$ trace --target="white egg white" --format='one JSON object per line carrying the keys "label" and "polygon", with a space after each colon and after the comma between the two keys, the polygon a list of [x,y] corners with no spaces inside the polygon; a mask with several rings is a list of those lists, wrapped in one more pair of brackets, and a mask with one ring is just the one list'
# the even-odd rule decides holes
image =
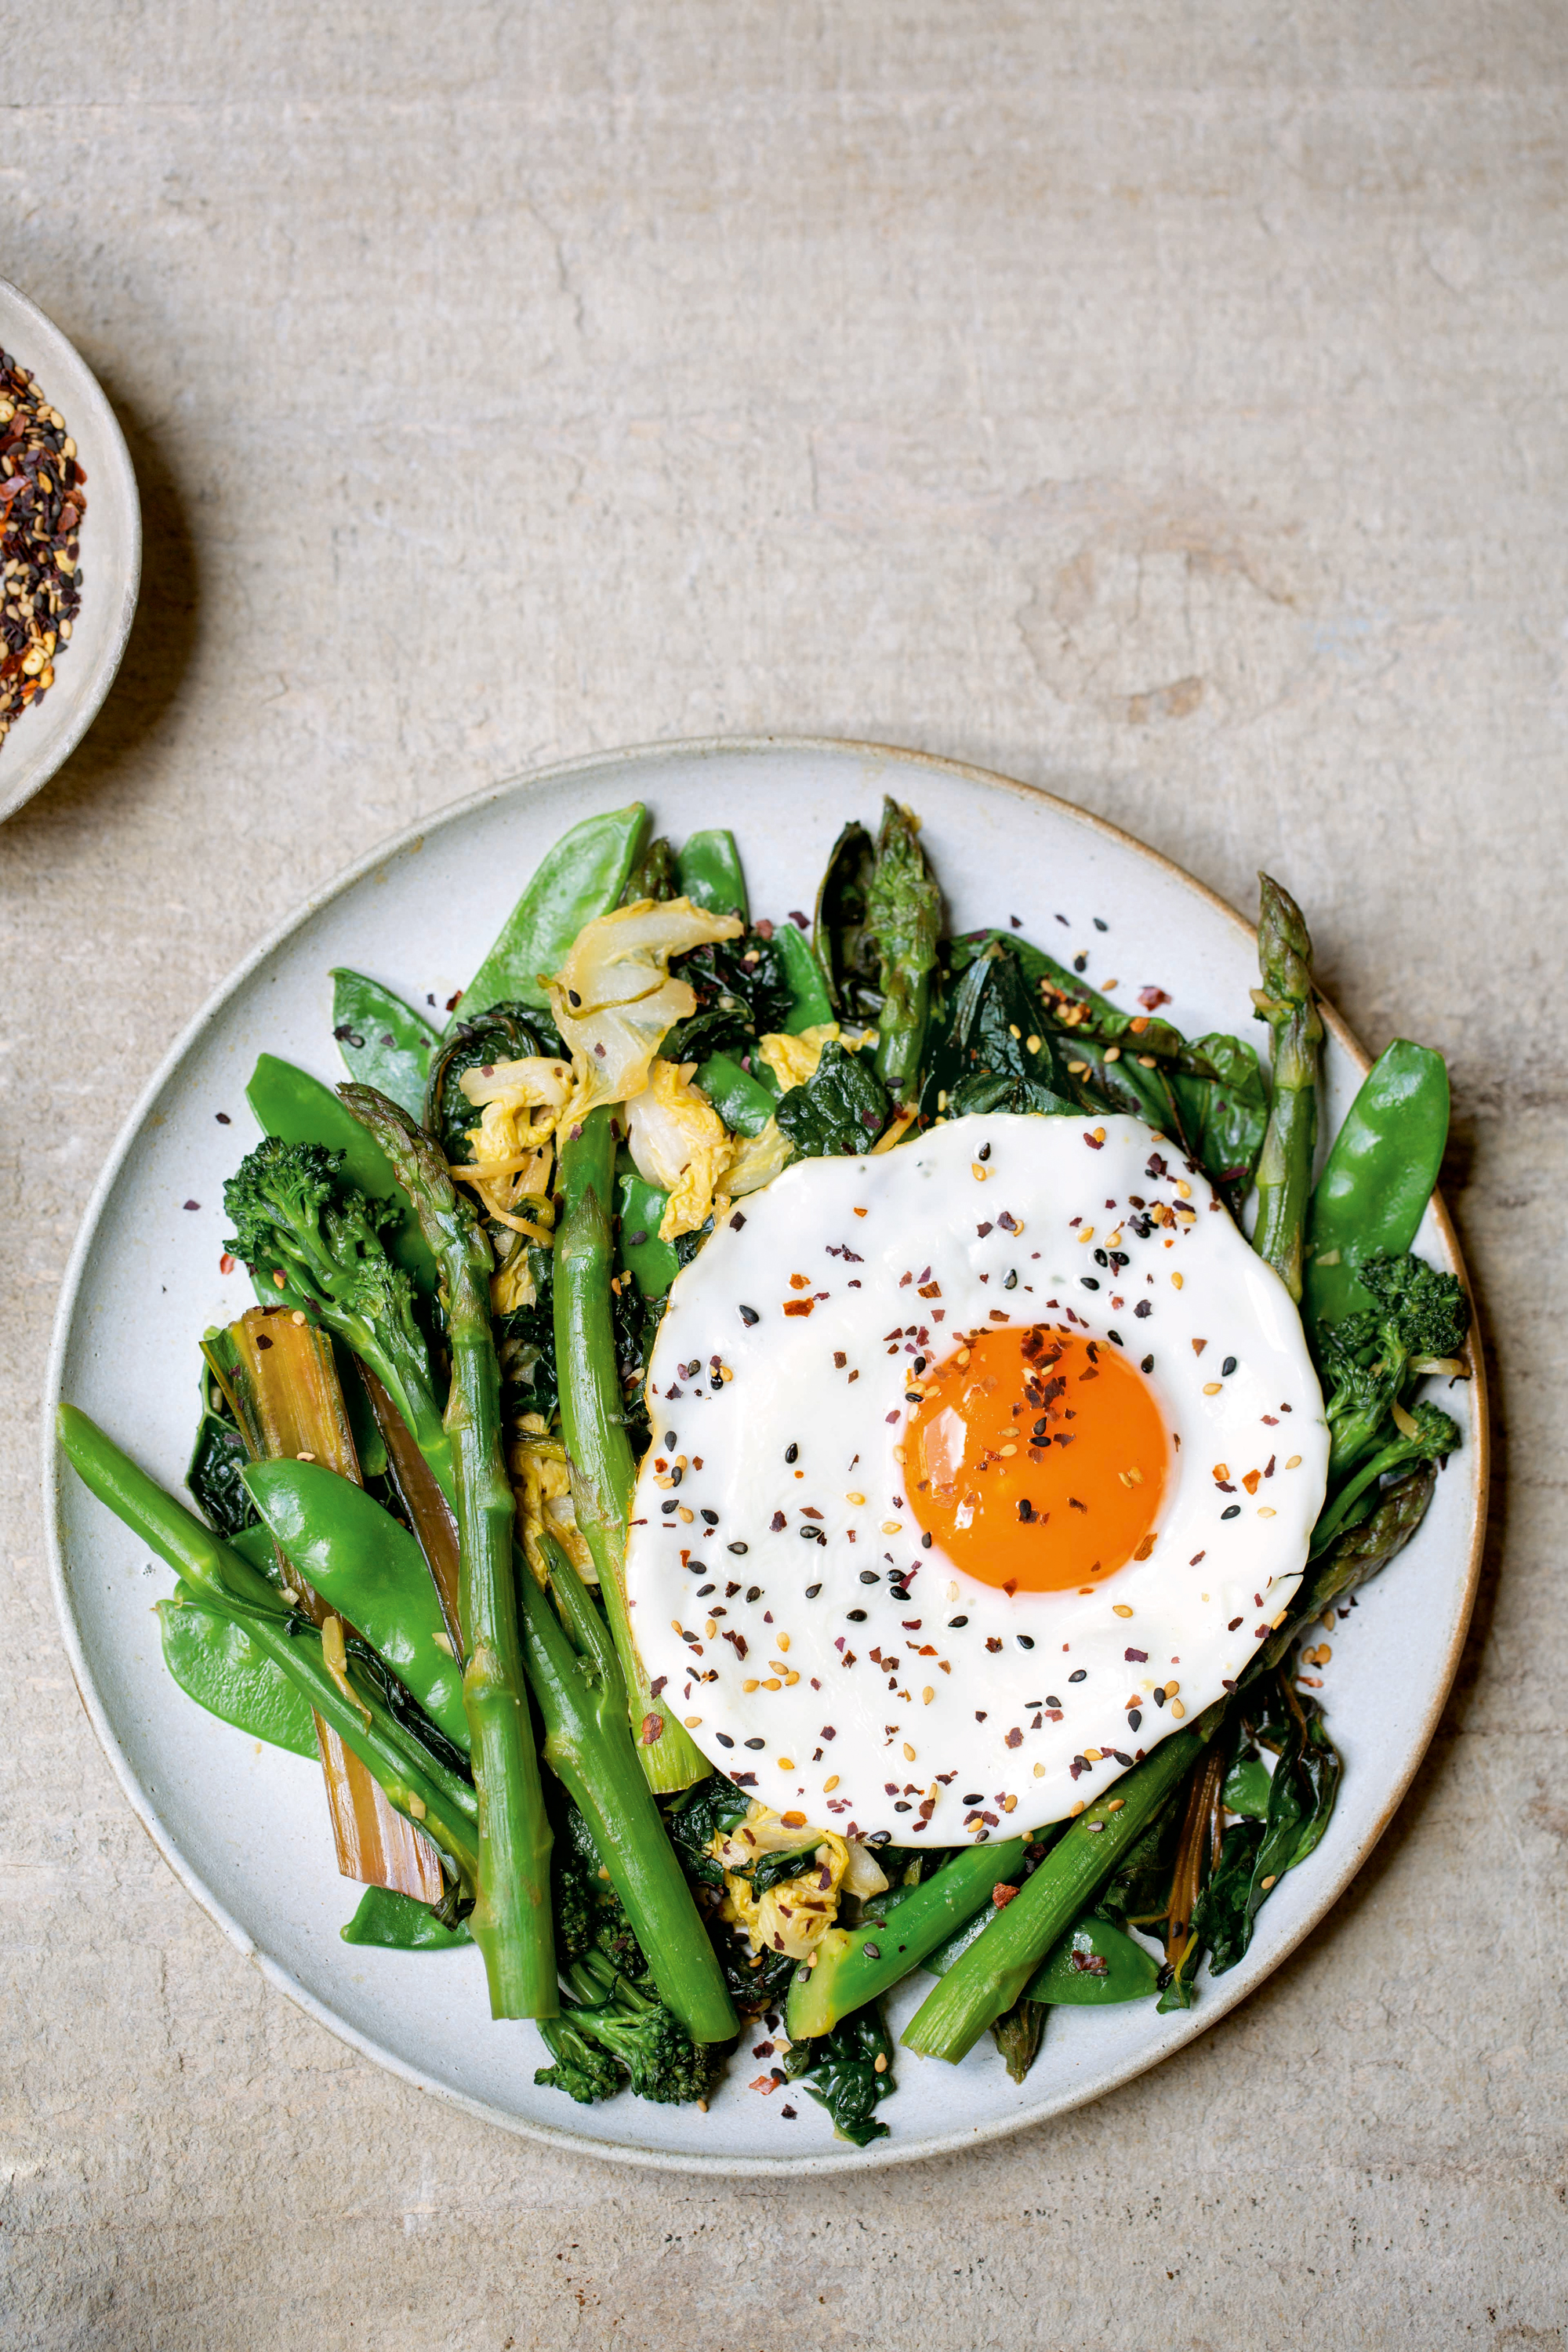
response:
{"label": "white egg white", "polygon": [[[1136,1119],[997,1115],[949,1121],[886,1155],[799,1161],[732,1212],[673,1286],[649,1367],[654,1443],[640,1472],[626,1564],[634,1631],[658,1690],[708,1758],[766,1803],[855,1834],[949,1846],[1066,1817],[1232,1685],[1296,1591],[1325,1489],[1328,1445],[1320,1391],[1295,1305],[1181,1150]],[[921,1537],[900,1464],[912,1358],[938,1364],[971,1331],[1007,1323],[1067,1325],[1144,1361],[1174,1449],[1152,1551],[1088,1591],[1006,1593],[973,1579]],[[1097,1265],[1090,1226],[1126,1261]]]}

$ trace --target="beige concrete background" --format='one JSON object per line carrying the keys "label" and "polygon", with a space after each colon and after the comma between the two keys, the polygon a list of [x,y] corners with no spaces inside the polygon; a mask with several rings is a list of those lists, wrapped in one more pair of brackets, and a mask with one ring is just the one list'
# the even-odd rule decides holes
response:
{"label": "beige concrete background", "polygon": [[[987,0],[555,0],[514,6],[97,5],[9,13],[0,82],[0,264],[75,338],[120,408],[146,499],[144,599],[120,688],[70,767],[2,833],[5,1116],[0,1884],[0,2337],[8,2347],[628,2347],[733,2352],[808,2347],[1553,2347],[1565,2343],[1563,1574],[1563,1185],[1568,1147],[1561,1030],[1568,328],[1564,13],[1550,0],[1435,0],[1424,7]],[[37,1401],[54,1296],[85,1192],[143,1077],[206,992],[299,897],[392,827],[538,761],[658,736],[764,729],[886,738],[1056,783],[1243,902],[1266,862],[1309,907],[1328,986],[1370,1043],[1404,1029],[1449,1054],[1458,1097],[1451,1189],[1498,1356],[1501,1481],[1482,1600],[1461,1681],[1418,1786],[1349,1899],[1261,1995],[1189,2052],[1096,2108],[970,2158],[834,2186],[712,2185],[566,2161],[450,2114],[353,2056],[267,1989],[182,1892],[122,1803],[67,1680],[45,1587],[37,1499]]]}

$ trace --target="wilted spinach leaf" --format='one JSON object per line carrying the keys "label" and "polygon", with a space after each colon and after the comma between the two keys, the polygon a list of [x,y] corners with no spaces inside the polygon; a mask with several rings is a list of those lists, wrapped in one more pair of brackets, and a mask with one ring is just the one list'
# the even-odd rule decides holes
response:
{"label": "wilted spinach leaf", "polygon": [[692,986],[698,997],[697,1010],[668,1034],[660,1048],[662,1057],[672,1062],[704,1061],[718,1052],[744,1055],[761,1036],[784,1031],[793,997],[783,951],[775,940],[752,929],[734,940],[701,946],[677,961],[671,969]]}
{"label": "wilted spinach leaf", "polygon": [[786,2076],[802,2079],[808,2093],[829,2111],[837,2136],[863,2147],[888,2132],[888,2126],[875,2118],[875,2107],[893,2091],[892,2044],[881,2015],[880,2003],[873,2000],[842,2019],[830,2033],[794,2046],[784,2061]]}
{"label": "wilted spinach leaf", "polygon": [[867,1151],[881,1133],[889,1117],[889,1100],[868,1054],[852,1055],[835,1040],[825,1045],[816,1073],[804,1086],[792,1089],[782,1097],[776,1116],[778,1125],[804,1157],[854,1155]]}

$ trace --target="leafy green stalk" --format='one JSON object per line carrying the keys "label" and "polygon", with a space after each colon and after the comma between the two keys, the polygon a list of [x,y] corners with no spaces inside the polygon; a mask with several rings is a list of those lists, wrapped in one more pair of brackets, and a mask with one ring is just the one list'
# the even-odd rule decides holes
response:
{"label": "leafy green stalk", "polygon": [[737,2031],[737,2021],[718,1960],[635,1750],[627,1717],[625,1683],[611,1637],[563,1548],[546,1531],[540,1542],[565,1631],[531,1573],[520,1569],[525,1664],[545,1731],[544,1756],[583,1815],[663,2000],[697,2042],[724,2042]]}
{"label": "leafy green stalk", "polygon": [[941,894],[920,845],[917,826],[911,813],[889,797],[885,801],[867,900],[867,929],[875,942],[879,961],[882,1003],[879,1017],[878,1073],[899,1106],[912,1105],[918,1093],[920,1071],[930,1013],[941,918]]}
{"label": "leafy green stalk", "polygon": [[1324,1033],[1311,982],[1311,942],[1300,911],[1288,892],[1265,874],[1260,874],[1259,965],[1263,986],[1253,993],[1257,1014],[1273,1032],[1273,1097],[1257,1171],[1258,1216],[1253,1248],[1278,1274],[1298,1303],[1302,1290],[1304,1242],[1316,1138],[1319,1051]]}
{"label": "leafy green stalk", "polygon": [[402,1213],[391,1202],[374,1201],[343,1181],[344,1155],[310,1143],[285,1143],[268,1135],[223,1188],[226,1211],[236,1230],[224,1246],[243,1261],[263,1284],[272,1283],[282,1304],[306,1312],[340,1338],[382,1380],[450,1501],[454,1492],[450,1448],[434,1387],[427,1349],[414,1315],[412,1278],[387,1255],[382,1236]]}
{"label": "leafy green stalk", "polygon": [[1083,1909],[1197,1757],[1205,1735],[1197,1727],[1173,1734],[1073,1822],[1032,1875],[934,1989],[902,2035],[903,2045],[920,2054],[958,2063],[987,2028],[1014,2006],[1048,1950]]}
{"label": "leafy green stalk", "polygon": [[474,1885],[479,1859],[473,1793],[455,1773],[444,1769],[350,1672],[351,1689],[346,1691],[325,1664],[320,1633],[280,1604],[277,1587],[152,1480],[81,1412],[63,1403],[56,1423],[61,1449],[89,1489],[194,1589],[205,1611],[240,1625],[251,1647],[272,1664],[366,1767],[397,1811],[429,1832],[464,1885]]}
{"label": "leafy green stalk", "polygon": [[437,1147],[397,1107],[371,1088],[348,1086],[342,1098],[387,1152],[439,1267],[452,1371],[447,1413],[460,1549],[460,1611],[466,1654],[462,1691],[479,1802],[478,1899],[468,1925],[485,1959],[493,2016],[550,2017],[557,2007],[549,1876],[551,1842],[521,1654],[512,1562],[515,1503],[502,1453],[500,1374],[489,1305],[489,1249],[470,1206],[457,1194]]}
{"label": "leafy green stalk", "polygon": [[1315,1558],[1329,1548],[1362,1496],[1382,1477],[1416,1463],[1439,1463],[1458,1444],[1460,1433],[1455,1422],[1433,1402],[1418,1401],[1412,1413],[1402,1416],[1409,1424],[1364,1461],[1320,1517],[1312,1538],[1311,1555]]}
{"label": "leafy green stalk", "polygon": [[614,1264],[611,1221],[616,1148],[612,1109],[601,1106],[561,1141],[557,1178],[563,1202],[554,1244],[554,1325],[563,1434],[571,1465],[574,1516],[594,1560],[625,1679],[630,1717],[644,1772],[655,1791],[670,1792],[704,1777],[708,1768],[674,1715],[658,1706],[633,1635],[625,1585],[626,1540],[636,1470],[626,1425],[609,1287]]}

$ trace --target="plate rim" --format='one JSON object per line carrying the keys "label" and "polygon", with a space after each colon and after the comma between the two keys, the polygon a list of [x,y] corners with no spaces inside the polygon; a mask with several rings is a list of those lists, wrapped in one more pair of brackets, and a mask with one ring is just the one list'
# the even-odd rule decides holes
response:
{"label": "plate rim", "polygon": [[79,705],[38,773],[16,791],[8,791],[0,780],[0,823],[5,821],[40,793],[74,754],[101,710],[123,661],[138,606],[143,553],[143,532],[140,489],[122,426],[95,373],[71,340],[35,299],[8,278],[0,276],[0,306],[13,301],[45,344],[54,344],[65,362],[64,372],[79,371],[79,390],[100,432],[112,474],[118,474],[130,523],[130,556],[120,584],[120,607],[103,653],[80,688]]}
{"label": "plate rim", "polygon": [[[1470,1276],[1447,1205],[1436,1192],[1431,1203],[1441,1237],[1471,1301],[1470,1363],[1475,1438],[1466,1450],[1470,1468],[1470,1536],[1460,1609],[1405,1769],[1319,1905],[1289,1936],[1258,1980],[1206,1990],[1203,2007],[1187,2011],[1159,2053],[1117,2061],[1047,2105],[909,2143],[886,2138],[863,2150],[774,2157],[733,2157],[613,2144],[517,2116],[447,2084],[382,2046],[341,2016],[258,1943],[178,1851],[131,1768],[88,1671],[67,1580],[59,1517],[63,1468],[54,1433],[65,1359],[81,1279],[101,1215],[149,1112],[196,1040],[268,956],[334,900],[389,859],[495,802],[601,769],[608,775],[647,760],[810,751],[911,764],[1046,807],[1171,875],[1250,939],[1255,927],[1215,891],[1172,858],[1110,821],[1047,789],[944,755],[869,740],[773,733],[659,740],[578,755],[487,784],[388,836],[295,904],[211,992],[182,1028],[134,1098],[92,1188],[68,1261],[51,1328],[40,1419],[45,1538],[51,1595],[72,1681],[93,1731],[132,1812],[180,1883],[233,1945],[279,1991],[332,2034],[402,2080],[490,2125],[567,2154],[667,2172],[729,2179],[857,2174],[954,2155],[1067,2115],[1165,2063],[1258,1991],[1334,1910],[1385,1832],[1426,1759],[1459,1668],[1479,1590],[1487,1527],[1490,1447],[1488,1379]],[[1336,1008],[1319,994],[1324,1021],[1336,1044],[1363,1076],[1373,1060]]]}

